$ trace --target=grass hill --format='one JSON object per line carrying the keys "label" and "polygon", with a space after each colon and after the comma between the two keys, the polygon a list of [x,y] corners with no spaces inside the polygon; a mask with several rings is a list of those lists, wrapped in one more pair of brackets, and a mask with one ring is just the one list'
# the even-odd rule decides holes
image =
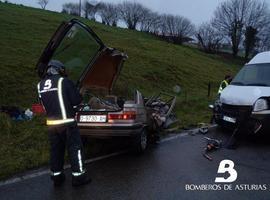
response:
{"label": "grass hill", "polygon": [[[119,28],[106,26],[89,20],[81,19],[93,28],[93,29],[108,46],[117,48],[127,53],[129,57],[124,67],[116,86],[116,91],[123,93],[137,88],[146,96],[162,91],[172,93],[173,86],[180,85],[182,90],[178,97],[176,111],[184,127],[203,121],[209,120],[210,113],[207,109],[207,104],[212,98],[207,98],[207,86],[210,81],[216,86],[212,91],[216,93],[218,84],[227,73],[235,73],[241,64],[241,60],[229,59],[222,56],[206,54],[194,48],[167,43],[145,33]],[[0,3],[0,105],[14,105],[23,108],[30,108],[31,104],[37,101],[36,88],[38,78],[34,69],[36,62],[51,36],[62,21],[71,19],[73,16],[37,9],[4,3]],[[48,162],[47,142],[46,129],[43,118],[38,117],[29,122],[14,122],[1,113],[0,118],[0,179],[15,172],[38,166]]]}

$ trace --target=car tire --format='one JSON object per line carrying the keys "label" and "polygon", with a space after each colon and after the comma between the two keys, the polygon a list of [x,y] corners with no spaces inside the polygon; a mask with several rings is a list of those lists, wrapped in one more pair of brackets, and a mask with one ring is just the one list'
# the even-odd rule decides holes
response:
{"label": "car tire", "polygon": [[148,136],[146,128],[143,128],[140,133],[141,134],[139,134],[134,138],[133,145],[133,149],[134,153],[138,154],[142,154],[147,148],[148,144]]}

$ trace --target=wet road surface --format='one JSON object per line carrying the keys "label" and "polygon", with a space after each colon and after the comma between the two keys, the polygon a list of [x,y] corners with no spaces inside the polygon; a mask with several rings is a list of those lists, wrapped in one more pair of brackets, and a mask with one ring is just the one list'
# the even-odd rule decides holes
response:
{"label": "wet road surface", "polygon": [[[150,147],[144,155],[138,156],[132,155],[128,153],[92,163],[86,166],[93,180],[90,184],[79,188],[71,188],[70,170],[66,170],[67,179],[64,185],[59,188],[54,188],[48,175],[44,175],[0,187],[0,200],[19,199],[19,200],[46,199],[61,199],[65,200],[74,199],[78,200],[83,199],[180,199],[190,199],[194,200],[199,199],[248,199],[252,200],[256,199],[265,200],[270,198],[270,142],[261,139],[255,142],[254,139],[244,140],[236,150],[230,150],[223,148],[211,154],[213,161],[209,161],[202,156],[202,151],[206,143],[204,139],[204,135],[198,134],[194,135],[190,134],[184,134],[184,136]],[[235,168],[238,173],[238,178],[231,186],[242,184],[267,185],[267,191],[241,191],[237,190],[227,191],[222,190],[220,191],[210,190],[206,191],[186,190],[186,184],[201,185],[214,185],[220,160],[229,159],[235,162]],[[220,133],[217,129],[213,129],[207,136],[221,139],[226,142],[230,134]]]}

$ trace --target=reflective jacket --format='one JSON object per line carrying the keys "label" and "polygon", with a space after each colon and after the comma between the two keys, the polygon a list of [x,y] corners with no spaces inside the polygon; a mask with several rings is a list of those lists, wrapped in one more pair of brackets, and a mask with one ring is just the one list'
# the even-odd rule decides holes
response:
{"label": "reflective jacket", "polygon": [[81,103],[82,99],[77,89],[72,81],[66,78],[64,78],[58,75],[53,75],[51,76],[47,76],[42,80],[37,85],[39,97],[46,111],[47,115],[47,125],[57,125],[69,123],[74,122],[75,112],[74,106],[76,106]]}
{"label": "reflective jacket", "polygon": [[230,84],[225,80],[223,80],[220,85],[218,92],[218,94],[222,94],[220,93]]}

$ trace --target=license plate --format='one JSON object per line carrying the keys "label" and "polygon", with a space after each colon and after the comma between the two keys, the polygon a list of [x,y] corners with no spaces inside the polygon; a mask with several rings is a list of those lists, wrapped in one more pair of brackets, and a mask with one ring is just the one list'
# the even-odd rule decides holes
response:
{"label": "license plate", "polygon": [[236,119],[234,118],[229,117],[227,116],[223,116],[223,120],[228,122],[235,123],[236,123]]}
{"label": "license plate", "polygon": [[106,122],[107,118],[107,116],[105,115],[81,115],[80,118],[80,122],[97,122],[99,123]]}

